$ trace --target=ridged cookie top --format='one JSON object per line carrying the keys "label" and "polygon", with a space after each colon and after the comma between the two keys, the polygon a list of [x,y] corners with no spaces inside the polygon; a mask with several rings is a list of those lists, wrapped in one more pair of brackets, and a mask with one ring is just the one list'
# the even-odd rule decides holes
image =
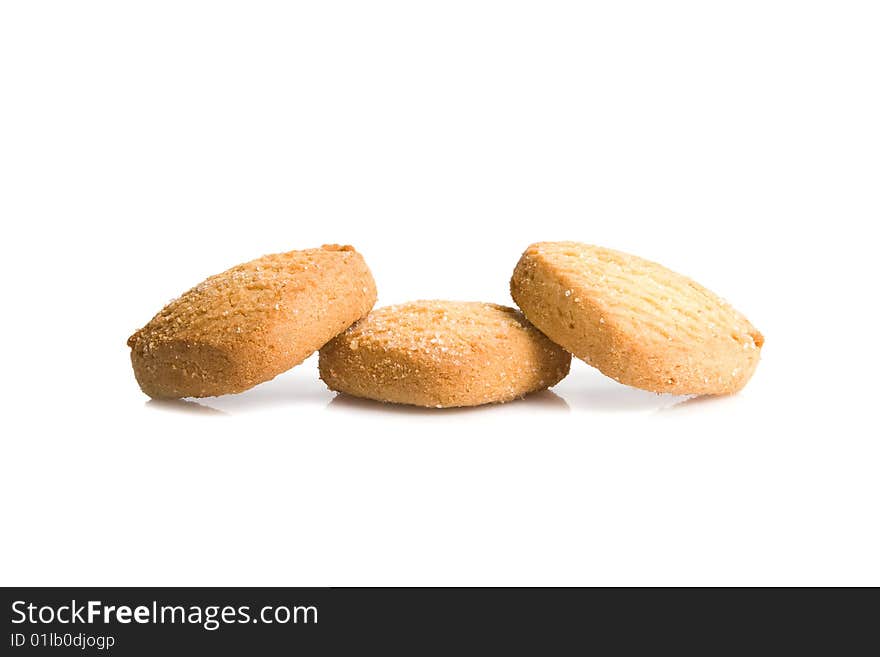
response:
{"label": "ridged cookie top", "polygon": [[469,355],[482,350],[495,350],[514,340],[520,341],[524,338],[546,340],[544,336],[527,321],[518,310],[492,303],[421,300],[398,305],[394,305],[376,309],[345,332],[344,337],[351,350],[356,350],[362,347],[374,347],[429,356],[437,360]]}
{"label": "ridged cookie top", "polygon": [[521,267],[527,269],[532,265],[551,269],[566,289],[564,293],[574,304],[589,303],[601,316],[599,320],[623,332],[669,342],[685,342],[728,341],[745,350],[759,349],[763,344],[763,337],[745,317],[724,300],[694,281],[651,261],[606,248],[574,242],[544,242],[531,245],[522,256]]}
{"label": "ridged cookie top", "polygon": [[241,335],[263,332],[272,327],[277,319],[291,314],[308,313],[309,308],[302,308],[298,300],[311,292],[332,304],[334,296],[343,292],[340,285],[318,285],[322,281],[331,280],[334,275],[340,276],[343,283],[353,267],[364,272],[372,288],[358,291],[375,299],[375,287],[361,256],[352,246],[327,245],[317,248],[267,255],[212,276],[168,304],[145,326],[129,337],[128,346],[134,347],[170,341],[203,341],[215,343],[239,339]]}

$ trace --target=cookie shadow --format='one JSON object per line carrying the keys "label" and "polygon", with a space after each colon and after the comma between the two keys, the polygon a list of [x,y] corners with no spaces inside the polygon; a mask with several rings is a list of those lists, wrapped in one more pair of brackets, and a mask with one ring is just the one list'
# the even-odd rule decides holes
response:
{"label": "cookie shadow", "polygon": [[331,394],[319,379],[307,376],[305,368],[298,371],[290,371],[241,393],[202,398],[191,398],[176,400],[151,400],[146,403],[156,409],[185,413],[235,415],[269,409],[282,409],[293,406],[309,405],[322,408]]}
{"label": "cookie shadow", "polygon": [[562,411],[566,412],[571,411],[568,403],[560,396],[549,390],[543,390],[509,402],[496,404],[486,404],[478,406],[442,408],[433,408],[379,401],[356,397],[343,393],[339,393],[327,404],[326,409],[331,411],[350,410],[377,413],[441,417],[489,412],[500,409],[512,409],[529,411],[536,410]]}
{"label": "cookie shadow", "polygon": [[702,395],[681,398],[679,402],[658,409],[657,413],[665,413],[670,411],[674,411],[678,413],[686,412],[701,411],[714,406],[718,408],[730,405],[736,403],[736,395]]}

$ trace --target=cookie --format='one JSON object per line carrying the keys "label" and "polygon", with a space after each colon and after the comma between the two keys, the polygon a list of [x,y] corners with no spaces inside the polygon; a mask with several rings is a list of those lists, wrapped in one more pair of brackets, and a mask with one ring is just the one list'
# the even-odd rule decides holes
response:
{"label": "cookie", "polygon": [[322,348],[319,359],[320,376],[331,390],[380,401],[431,407],[457,407],[509,401],[534,391],[545,389],[558,383],[569,371],[570,355],[545,337],[515,309],[487,303],[440,301],[417,301],[377,309]]}
{"label": "cookie", "polygon": [[376,301],[376,290],[373,278],[361,255],[350,246],[327,245],[320,248],[268,255],[237,266],[207,279],[168,304],[145,326],[129,337],[132,364],[137,381],[144,392],[154,398],[206,397],[241,392],[270,379],[298,364],[369,311]]}
{"label": "cookie", "polygon": [[737,392],[747,383],[757,366],[764,338],[743,315],[703,286],[654,262],[609,249],[573,242],[544,242],[531,245],[518,262],[510,283],[511,295],[526,317],[553,341],[621,383],[651,391],[677,394],[714,395]]}

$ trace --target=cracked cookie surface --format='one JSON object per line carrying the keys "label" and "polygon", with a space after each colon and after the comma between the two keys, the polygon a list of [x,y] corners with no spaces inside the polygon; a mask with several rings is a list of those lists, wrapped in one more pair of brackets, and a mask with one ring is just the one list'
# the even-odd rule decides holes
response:
{"label": "cracked cookie surface", "polygon": [[764,338],[750,322],[729,304],[699,284],[656,263],[618,251],[575,242],[543,242],[530,245],[517,264],[510,283],[511,296],[529,320],[555,342],[620,383],[652,391],[679,394],[717,395],[736,392],[746,384],[757,367]]}

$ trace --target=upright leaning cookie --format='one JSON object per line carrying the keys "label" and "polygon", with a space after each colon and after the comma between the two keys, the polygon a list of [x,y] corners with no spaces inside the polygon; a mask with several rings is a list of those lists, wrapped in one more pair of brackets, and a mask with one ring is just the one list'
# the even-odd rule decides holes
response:
{"label": "upright leaning cookie", "polygon": [[272,378],[298,364],[369,311],[376,301],[376,290],[373,278],[361,255],[350,246],[329,245],[318,248],[264,256],[211,277],[168,304],[145,326],[128,339],[134,373],[143,391],[153,398],[205,397],[240,392]]}
{"label": "upright leaning cookie", "polygon": [[321,349],[319,364],[321,377],[332,390],[381,401],[432,407],[470,406],[512,400],[534,391],[545,389],[559,382],[569,371],[570,355],[550,341],[513,309],[489,303],[438,301],[418,301],[377,309]]}
{"label": "upright leaning cookie", "polygon": [[619,382],[652,391],[680,394],[721,394],[737,392],[748,382],[758,363],[763,337],[746,318],[719,297],[695,282],[656,263],[609,249],[573,242],[547,242],[532,244],[520,258],[510,283],[512,297],[529,320],[555,342]]}

